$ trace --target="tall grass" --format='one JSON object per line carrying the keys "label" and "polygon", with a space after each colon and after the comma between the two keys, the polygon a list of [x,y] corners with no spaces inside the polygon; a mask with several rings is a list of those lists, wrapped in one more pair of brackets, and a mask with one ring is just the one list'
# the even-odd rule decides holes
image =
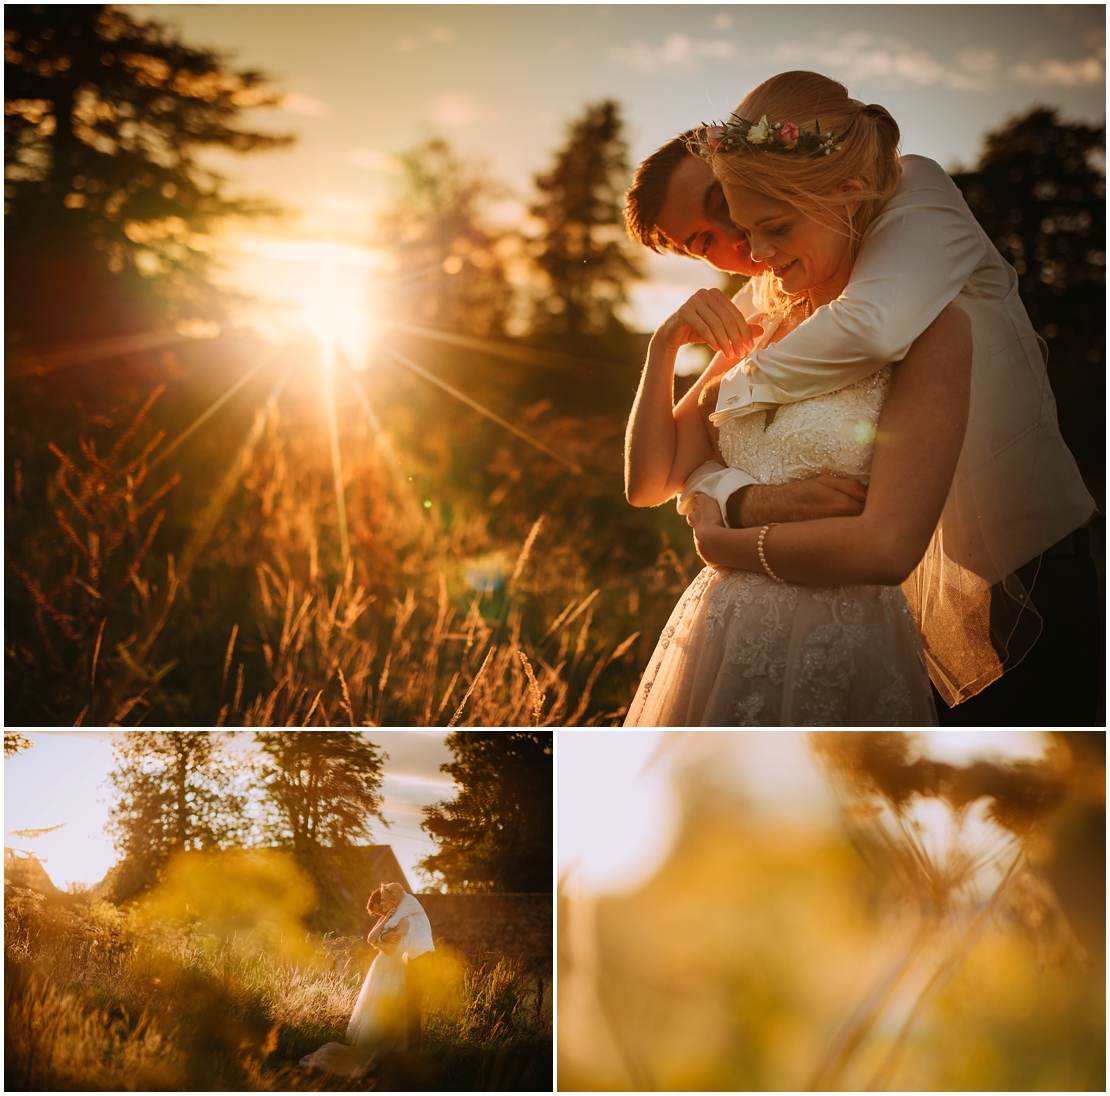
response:
{"label": "tall grass", "polygon": [[[341,552],[331,457],[313,413],[315,394],[306,377],[294,377],[282,399],[261,404],[236,452],[180,449],[145,480],[158,455],[156,427],[135,422],[119,435],[111,467],[91,466],[57,447],[58,483],[74,482],[38,520],[26,504],[13,528],[34,530],[9,547],[9,565],[19,578],[6,653],[9,701],[25,723],[171,724],[263,726],[380,725],[601,725],[621,722],[647,656],[688,574],[693,552],[681,560],[666,533],[676,514],[636,516],[619,496],[620,424],[606,419],[552,421],[547,440],[579,465],[612,467],[608,479],[577,476],[520,443],[482,435],[483,424],[453,421],[431,437],[403,406],[394,416],[406,456],[352,404],[340,416],[349,554]],[[88,572],[98,544],[120,544],[113,599],[105,599]],[[84,501],[102,489],[121,503],[107,514],[91,515]],[[137,520],[156,501],[166,521],[140,537]],[[85,607],[79,635],[70,622],[74,597]]]}
{"label": "tall grass", "polygon": [[463,1090],[488,1088],[551,1088],[551,1020],[549,987],[515,961],[444,962],[440,991],[428,1002],[422,1050],[392,1057],[364,1082],[345,1082],[299,1068],[299,1059],[326,1042],[342,1039],[372,953],[358,938],[337,941],[311,938],[296,962],[255,932],[224,939],[168,923],[140,931],[136,918],[104,903],[67,909],[48,903],[33,892],[9,887],[5,896],[5,1087],[9,1090],[123,1089],[184,1090],[309,1090],[382,1087]]}

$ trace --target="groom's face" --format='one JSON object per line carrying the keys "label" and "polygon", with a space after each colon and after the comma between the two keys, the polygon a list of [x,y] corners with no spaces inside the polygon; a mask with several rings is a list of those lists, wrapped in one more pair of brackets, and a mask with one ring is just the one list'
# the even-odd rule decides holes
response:
{"label": "groom's face", "polygon": [[657,227],[681,250],[692,257],[701,259],[722,271],[753,275],[766,269],[761,263],[753,262],[747,237],[732,221],[722,188],[704,161],[692,154],[678,164],[672,174],[666,200],[656,220]]}

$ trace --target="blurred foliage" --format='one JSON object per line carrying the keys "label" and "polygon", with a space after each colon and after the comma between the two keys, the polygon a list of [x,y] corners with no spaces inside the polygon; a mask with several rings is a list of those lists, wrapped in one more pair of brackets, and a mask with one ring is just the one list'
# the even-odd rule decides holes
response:
{"label": "blurred foliage", "polygon": [[285,853],[261,851],[187,854],[170,864],[165,881],[145,902],[125,911],[105,902],[63,904],[23,887],[5,886],[5,1088],[10,1091],[109,1090],[278,1090],[283,1091],[529,1089],[550,1090],[552,1083],[550,985],[537,984],[510,961],[468,963],[439,950],[425,1006],[424,1047],[386,1059],[367,1082],[347,1082],[298,1068],[299,1059],[328,1041],[341,1039],[373,954],[360,939],[321,939],[305,933],[304,916],[312,900],[312,887]]}
{"label": "blurred foliage", "polygon": [[[966,830],[956,824],[959,812],[929,793],[937,766],[911,737],[906,751],[890,736],[860,734],[840,749],[830,734],[822,747],[857,794],[843,800],[842,822],[787,806],[755,808],[736,785],[729,743],[735,733],[700,737],[704,750],[675,773],[682,818],[666,860],[653,878],[633,893],[582,900],[569,888],[560,898],[559,1088],[566,1090],[1104,1090],[1105,1081],[1105,918],[1075,916],[1083,904],[1105,902],[1105,845],[1075,842],[1077,828],[1105,829],[1105,755],[1060,742],[1045,764],[1062,791],[1051,804],[1042,799],[1019,847],[983,810],[1008,794],[1005,779],[964,809]],[[985,775],[984,765],[1030,784],[1022,764],[977,761],[952,768]],[[876,843],[875,797],[891,807],[890,844]],[[896,856],[918,860],[917,873],[897,871]],[[965,853],[978,854],[960,873],[954,872]],[[994,835],[994,844],[977,845],[973,835]]]}
{"label": "blurred foliage", "polygon": [[624,327],[615,313],[628,302],[629,282],[643,276],[640,262],[625,234],[622,211],[624,192],[629,182],[630,170],[619,105],[610,99],[586,107],[581,117],[570,125],[566,145],[557,152],[553,168],[534,180],[541,197],[531,208],[531,215],[541,223],[541,231],[528,247],[542,278],[533,325],[538,332],[604,334],[614,327]]}
{"label": "blurred foliage", "polygon": [[137,905],[135,912],[140,927],[153,934],[184,927],[201,937],[233,938],[237,932],[252,933],[267,950],[281,958],[309,965],[315,961],[314,949],[308,946],[304,929],[307,918],[316,904],[313,884],[290,854],[272,848],[190,851],[171,856],[155,888]]}
{"label": "blurred foliage", "polygon": [[1105,340],[1105,129],[1062,121],[1057,110],[1040,106],[986,136],[984,150],[976,169],[952,174],[971,209],[991,240],[1018,273],[1020,294],[1035,329],[1049,344],[1049,375],[1059,404],[1062,432],[1084,468],[1100,474],[1104,464]]}
{"label": "blurred foliage", "polygon": [[24,735],[18,732],[5,730],[3,735],[4,751],[4,756],[7,757],[16,754],[21,751],[29,748],[33,745]]}
{"label": "blurred foliage", "polygon": [[401,181],[391,206],[380,216],[373,242],[387,250],[389,278],[378,306],[380,318],[390,323],[426,324],[481,336],[503,336],[512,323],[513,293],[507,269],[518,249],[516,234],[489,226],[487,207],[508,192],[488,179],[481,170],[459,159],[442,138],[434,138],[400,155]]}
{"label": "blurred foliage", "polygon": [[352,844],[368,835],[371,817],[387,825],[381,813],[384,753],[358,731],[282,731],[278,732],[256,732],[255,739],[264,756],[259,776],[262,791],[272,815],[263,826],[263,837],[278,846],[291,849],[306,862],[322,847],[332,848]]}
{"label": "blurred foliage", "polygon": [[[117,319],[124,319],[126,297],[156,295],[156,311],[170,320],[225,313],[230,298],[210,287],[212,233],[226,219],[274,212],[271,204],[227,197],[222,178],[198,165],[197,151],[212,148],[249,152],[283,147],[292,138],[252,132],[235,125],[244,108],[276,105],[281,100],[260,72],[230,70],[226,58],[212,51],[187,47],[157,22],[140,22],[120,8],[103,5],[10,5],[5,8],[5,246],[7,262],[20,264],[21,278],[7,280],[8,310],[18,304],[19,329],[27,334],[25,308],[58,297],[58,268],[99,266],[117,274]],[[83,311],[80,297],[68,302],[68,311]],[[73,334],[74,316],[69,316],[64,329]],[[101,287],[112,284],[88,274]]]}
{"label": "blurred foliage", "polygon": [[[437,842],[437,851],[420,862],[420,869],[443,878],[448,891],[549,892],[551,885],[551,865],[545,850],[553,849],[553,732],[486,732],[453,732],[446,740],[456,759],[441,766],[460,788],[454,799],[424,808],[425,820],[422,827]],[[534,697],[542,715],[543,696],[537,692]]]}
{"label": "blurred foliage", "polygon": [[235,771],[222,749],[228,737],[224,732],[192,731],[131,731],[113,746],[115,764],[109,778],[116,797],[109,811],[109,832],[113,834],[120,859],[106,878],[103,890],[116,902],[127,900],[153,886],[177,852],[221,848],[246,838],[244,814],[245,797],[236,785]]}

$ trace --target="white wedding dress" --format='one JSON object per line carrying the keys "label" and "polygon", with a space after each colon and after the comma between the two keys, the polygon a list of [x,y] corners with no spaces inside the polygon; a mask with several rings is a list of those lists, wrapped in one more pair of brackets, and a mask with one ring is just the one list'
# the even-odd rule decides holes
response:
{"label": "white wedding dress", "polygon": [[302,1066],[324,1070],[334,1074],[356,1078],[365,1076],[385,1053],[406,1048],[406,972],[402,942],[397,944],[391,953],[379,952],[365,978],[346,1031],[346,1043],[330,1042],[299,1061]]}
{"label": "white wedding dress", "polygon": [[[706,566],[683,594],[659,640],[626,718],[625,726],[928,726],[937,722],[921,644],[900,586],[819,587],[776,582],[765,574]],[[890,384],[890,367],[835,392],[778,407],[769,423],[767,410],[729,419],[720,426],[719,448],[728,466],[744,469],[761,484],[778,485],[826,474],[868,478],[878,418]],[[768,554],[773,568],[773,535],[768,538]]]}

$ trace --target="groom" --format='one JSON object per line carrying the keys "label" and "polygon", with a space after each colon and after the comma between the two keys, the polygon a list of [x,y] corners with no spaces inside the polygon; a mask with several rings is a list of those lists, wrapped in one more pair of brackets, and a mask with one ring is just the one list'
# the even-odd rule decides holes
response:
{"label": "groom", "polygon": [[[371,895],[370,905],[371,911],[383,913],[388,919],[380,938],[385,943],[403,942],[403,956],[406,966],[407,1045],[410,1050],[418,1049],[422,1041],[420,1017],[423,995],[430,979],[431,955],[435,952],[430,923],[420,903],[398,883],[382,883],[380,890]],[[392,927],[407,916],[408,920],[407,933],[402,934]]]}
{"label": "groom", "polygon": [[[1101,623],[1096,569],[1090,555],[1082,488],[1060,475],[1057,486],[1075,512],[1072,531],[1017,570],[1043,620],[1043,632],[1025,660],[979,694],[950,710],[937,694],[938,715],[941,726],[1099,725]],[[626,221],[630,236],[650,248],[700,259],[722,271],[753,275],[766,268],[754,260],[746,238],[731,220],[722,189],[706,163],[686,146],[693,131],[673,139],[642,162],[627,196]],[[909,156],[904,180],[892,201],[921,221],[921,209],[937,201],[942,213],[922,229],[904,231],[892,270],[880,271],[888,280],[912,274],[911,285],[928,275],[935,287],[948,278],[945,299],[935,290],[921,289],[919,331],[961,288],[964,277],[1008,284],[1014,273],[978,229],[961,196],[936,164]],[[827,476],[782,486],[761,486],[738,470],[715,471],[694,482],[701,469],[688,480],[685,495],[697,490],[715,497],[728,524],[736,527],[854,515],[861,513],[867,492],[856,481]],[[854,315],[857,341],[874,349],[877,365],[899,360],[906,350],[884,345],[891,334],[868,328],[867,316],[883,315],[867,298],[868,288],[859,288],[854,309],[843,309],[839,321],[815,315],[804,327],[822,323],[821,338],[833,341]],[[804,370],[805,357],[791,358],[792,333],[756,365],[779,358],[778,371],[786,374],[795,359]],[[1052,509],[1058,500],[1042,497],[1029,500],[1030,513]],[[906,177],[933,170],[916,195]],[[708,382],[701,402],[717,399]],[[987,246],[977,251],[976,234]]]}

